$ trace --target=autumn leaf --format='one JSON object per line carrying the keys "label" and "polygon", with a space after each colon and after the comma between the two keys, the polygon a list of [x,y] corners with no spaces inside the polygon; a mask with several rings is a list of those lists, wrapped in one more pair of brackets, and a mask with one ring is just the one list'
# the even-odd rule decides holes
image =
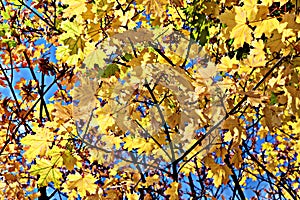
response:
{"label": "autumn leaf", "polygon": [[95,183],[98,180],[91,175],[92,174],[88,174],[80,175],[77,171],[75,174],[71,174],[67,176],[67,182],[63,184],[64,187],[70,191],[76,189],[77,193],[82,196],[84,197],[85,196],[88,194],[95,194],[98,187]]}
{"label": "autumn leaf", "polygon": [[36,161],[36,164],[31,167],[30,171],[32,174],[33,175],[39,175],[38,183],[40,187],[45,186],[46,186],[51,182],[53,182],[55,186],[55,187],[59,187],[61,183],[62,175],[62,174],[59,169],[55,167],[55,164],[57,163],[52,163],[52,162],[46,159],[42,158],[38,158]]}
{"label": "autumn leaf", "polygon": [[126,198],[127,196],[128,200],[138,200],[139,199],[139,195],[134,193],[135,194],[129,194],[131,193],[127,194],[126,193]]}
{"label": "autumn leaf", "polygon": [[256,26],[256,28],[254,32],[254,37],[259,38],[263,35],[261,34],[265,34],[266,37],[270,37],[274,30],[279,28],[279,21],[275,18],[269,18],[252,24]]}
{"label": "autumn leaf", "polygon": [[235,11],[233,10],[226,10],[225,12],[220,15],[220,21],[225,24],[226,24],[230,32],[236,25],[237,23],[235,20]]}
{"label": "autumn leaf", "polygon": [[228,57],[226,56],[221,58],[221,63],[217,65],[217,70],[220,71],[224,71],[228,72],[234,69],[237,69],[239,61],[238,63],[238,61],[235,57],[231,59]]}
{"label": "autumn leaf", "polygon": [[[105,62],[105,60],[103,59],[107,58],[107,56],[105,52],[103,50],[99,49],[96,49],[90,53],[86,58],[84,61],[84,63],[88,69],[93,68],[95,64],[96,65],[101,69],[99,70],[104,70]],[[100,72],[101,74],[101,71]]]}
{"label": "autumn leaf", "polygon": [[242,151],[241,149],[237,147],[236,149],[235,147],[235,151],[233,155],[230,160],[231,164],[232,162],[234,166],[238,169],[241,165],[243,161],[242,155]]}
{"label": "autumn leaf", "polygon": [[213,178],[214,185],[217,187],[221,186],[223,184],[227,184],[229,180],[229,177],[232,173],[228,166],[224,164],[217,164],[214,160],[210,155],[208,155],[203,159],[205,164],[211,168],[208,172],[207,177],[209,178]]}
{"label": "autumn leaf", "polygon": [[76,14],[80,15],[81,14],[85,12],[86,12],[87,8],[86,9],[85,1],[83,0],[62,0],[61,2],[66,5],[68,5],[68,7],[69,8],[65,9],[64,14],[65,17],[71,17]]}
{"label": "autumn leaf", "polygon": [[157,16],[157,17],[161,17],[162,13],[163,14],[165,6],[168,4],[168,1],[164,0],[149,0],[145,1],[138,1],[138,3],[140,3],[145,6],[146,10],[146,13],[149,14],[153,14]]}
{"label": "autumn leaf", "polygon": [[26,146],[24,155],[30,162],[38,156],[44,156],[49,149],[54,139],[54,133],[49,130],[50,129],[37,127],[34,129],[36,133],[35,135],[28,135],[23,138],[22,137],[21,143]]}
{"label": "autumn leaf", "polygon": [[67,38],[65,39],[69,38],[76,39],[79,35],[80,37],[80,35],[83,30],[83,26],[80,24],[76,22],[64,21],[63,21],[61,25],[61,28],[65,31],[66,31],[65,37]]}
{"label": "autumn leaf", "polygon": [[62,155],[63,160],[63,164],[65,165],[67,169],[71,171],[72,170],[74,169],[74,165],[76,164],[77,160],[69,151],[65,151]]}
{"label": "autumn leaf", "polygon": [[80,81],[81,82],[81,86],[75,88],[73,92],[73,99],[77,101],[79,101],[77,106],[73,106],[73,111],[74,115],[78,120],[78,117],[81,117],[81,119],[88,119],[91,114],[91,112],[94,108],[96,104],[97,98],[97,91],[99,87],[98,82],[93,80],[91,80],[88,78],[81,78]]}
{"label": "autumn leaf", "polygon": [[178,200],[179,198],[178,194],[178,190],[179,184],[176,182],[174,182],[170,184],[170,186],[165,192],[166,195],[169,195],[170,200]]}
{"label": "autumn leaf", "polygon": [[244,43],[251,43],[252,39],[253,39],[252,35],[252,31],[247,24],[237,24],[232,30],[230,36],[230,37],[234,38],[234,40],[233,44],[235,48],[243,47]]}

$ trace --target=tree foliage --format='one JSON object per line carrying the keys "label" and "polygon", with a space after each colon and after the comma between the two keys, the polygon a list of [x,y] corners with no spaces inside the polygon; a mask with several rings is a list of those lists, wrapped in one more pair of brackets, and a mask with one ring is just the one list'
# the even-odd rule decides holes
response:
{"label": "tree foliage", "polygon": [[0,48],[1,61],[0,66],[1,108],[0,133],[0,196],[4,199],[49,199],[53,198],[84,199],[215,199],[300,199],[300,193],[300,95],[300,58],[300,27],[299,2],[295,0],[218,0],[205,1],[157,0],[52,0],[36,1],[11,0],[1,1]]}

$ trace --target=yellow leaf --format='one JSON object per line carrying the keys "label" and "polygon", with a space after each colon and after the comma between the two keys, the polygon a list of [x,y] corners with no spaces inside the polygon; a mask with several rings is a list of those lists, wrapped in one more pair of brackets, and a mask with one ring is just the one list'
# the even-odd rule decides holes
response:
{"label": "yellow leaf", "polygon": [[65,151],[64,149],[60,148],[59,147],[55,145],[56,146],[51,147],[53,148],[48,151],[47,152],[46,156],[50,156],[51,158],[51,163],[56,163],[54,164],[58,167],[61,167],[63,163],[63,159],[62,161],[61,157],[62,159],[61,154],[64,150]]}
{"label": "yellow leaf", "polygon": [[61,28],[65,31],[66,31],[67,36],[70,38],[76,39],[76,36],[80,36],[81,35],[84,28],[83,27],[83,26],[75,21],[73,22],[67,21],[63,21],[61,24]]}
{"label": "yellow leaf", "polygon": [[26,151],[25,151],[24,155],[28,160],[30,162],[39,155],[39,156],[43,156],[49,150],[49,146],[52,144],[54,135],[52,131],[46,128],[34,127],[34,129],[33,130],[37,133],[34,135],[28,135],[24,137],[21,141],[22,144],[26,146],[30,146],[25,148]]}
{"label": "yellow leaf", "polygon": [[159,175],[156,174],[152,176],[147,176],[146,178],[146,182],[143,184],[147,187],[148,187],[154,184],[159,182],[160,178]]}
{"label": "yellow leaf", "polygon": [[250,21],[254,20],[256,17],[257,11],[258,13],[257,3],[256,1],[250,0],[244,0],[244,4],[243,7],[245,10],[247,14],[247,19]]}
{"label": "yellow leaf", "polygon": [[272,33],[274,30],[279,28],[279,20],[278,22],[277,18],[269,18],[255,23],[253,24],[257,27],[256,28],[254,32],[254,37],[259,38],[261,37],[263,33],[264,33],[266,37],[270,37]]}
{"label": "yellow leaf", "polygon": [[59,46],[58,48],[57,46],[56,53],[56,59],[58,60],[62,60],[60,61],[65,62],[70,54],[71,50],[66,46]]}
{"label": "yellow leaf", "polygon": [[[85,20],[89,20],[93,21],[93,20],[95,17],[95,13],[93,13],[93,5],[95,4],[87,4],[86,7],[86,11],[83,10],[82,13],[82,19]],[[82,4],[84,5],[85,2],[86,1],[82,0],[84,1]]]}
{"label": "yellow leaf", "polygon": [[223,13],[220,16],[220,21],[224,24],[226,24],[229,30],[229,31],[233,29],[233,27],[235,27],[237,23],[236,24],[235,17],[235,11],[234,13],[233,9],[231,10],[227,10]]}
{"label": "yellow leaf", "polygon": [[172,200],[177,200],[179,199],[178,192],[178,188],[179,184],[177,182],[173,182],[172,184],[171,182],[171,187],[169,188],[164,192],[165,194],[170,196],[169,199]]}
{"label": "yellow leaf", "polygon": [[64,12],[63,16],[69,18],[67,17],[72,17],[74,15],[81,15],[79,14],[83,13],[87,11],[87,8],[85,2],[87,1],[83,0],[62,0],[60,1],[64,4],[70,5],[64,10]]}
{"label": "yellow leaf", "polygon": [[101,24],[99,23],[95,23],[91,22],[88,26],[88,33],[87,33],[90,39],[92,39],[94,41],[99,41],[100,36]]}
{"label": "yellow leaf", "polygon": [[135,194],[136,193],[133,194],[127,193],[126,196],[128,199],[129,200],[138,200],[139,199],[139,195]]}
{"label": "yellow leaf", "polygon": [[126,137],[122,140],[125,142],[124,147],[124,149],[128,149],[128,151],[132,151],[130,150],[141,147],[143,144],[144,146],[144,142],[143,140],[145,139],[139,138],[135,138],[128,136],[130,137]]}
{"label": "yellow leaf", "polygon": [[300,15],[297,15],[296,18],[296,23],[300,23]]}
{"label": "yellow leaf", "polygon": [[55,165],[55,163],[53,163],[49,160],[47,160],[43,158],[36,160],[36,164],[31,167],[30,171],[32,175],[39,175],[38,183],[40,187],[45,186],[47,186],[49,182],[53,182],[56,188],[59,188],[61,183],[60,180],[62,178],[62,174],[58,168],[54,167]]}
{"label": "yellow leaf", "polygon": [[237,168],[235,169],[239,169],[241,165],[243,162],[242,154],[242,150],[239,148],[237,147],[233,150],[235,151],[233,156],[230,160],[231,163],[233,163],[233,165]]}
{"label": "yellow leaf", "polygon": [[137,3],[145,6],[146,12],[148,14],[153,14],[154,16],[161,17],[163,13],[165,10],[165,8],[168,3],[168,1],[164,0],[138,0]]}
{"label": "yellow leaf", "polygon": [[92,174],[88,174],[80,175],[77,171],[76,174],[69,174],[67,177],[67,181],[63,186],[65,185],[65,189],[72,190],[76,188],[77,189],[77,193],[82,197],[84,197],[88,194],[95,194],[98,187],[95,183],[98,180],[91,175]]}
{"label": "yellow leaf", "polygon": [[229,177],[232,173],[228,166],[226,165],[217,165],[219,166],[215,168],[208,171],[207,177],[209,178],[213,178],[214,180],[214,184],[217,188],[223,184],[227,184],[228,180],[229,182]]}
{"label": "yellow leaf", "polygon": [[219,71],[223,71],[228,72],[232,70],[233,69],[237,69],[239,62],[235,57],[231,59],[227,56],[221,58],[221,63],[217,65],[217,70]]}
{"label": "yellow leaf", "polygon": [[66,120],[70,120],[73,116],[73,111],[72,106],[71,104],[67,105],[60,105],[62,104],[57,102],[54,104],[55,112],[52,114],[54,115],[58,118],[68,121]]}
{"label": "yellow leaf", "polygon": [[245,42],[250,44],[253,38],[252,37],[252,31],[247,24],[238,24],[238,25],[234,27],[230,34],[230,37],[234,38],[233,46],[237,49],[238,48],[243,46]]}
{"label": "yellow leaf", "polygon": [[247,20],[247,11],[244,7],[240,7],[236,6],[238,7],[234,7],[234,10],[236,14],[235,15],[235,20],[237,24],[237,25],[242,24],[246,24]]}
{"label": "yellow leaf", "polygon": [[63,164],[65,165],[67,169],[71,171],[72,170],[74,169],[74,165],[76,164],[77,160],[69,151],[65,151],[62,155],[63,160]]}
{"label": "yellow leaf", "polygon": [[108,127],[113,126],[115,123],[115,121],[111,113],[112,109],[112,107],[108,104],[105,105],[105,106],[101,108],[96,111],[97,119],[97,123],[99,126],[100,133],[105,133]]}
{"label": "yellow leaf", "polygon": [[296,42],[296,38],[297,40],[295,32],[294,33],[293,29],[284,29],[282,35],[282,39],[281,39],[283,43],[285,43],[289,44],[293,42]]}
{"label": "yellow leaf", "polygon": [[272,5],[273,1],[274,0],[260,0],[263,2],[260,4],[267,6],[268,6]]}
{"label": "yellow leaf", "polygon": [[265,45],[263,41],[264,40],[259,39],[261,40],[256,41],[258,40],[254,40],[251,45],[255,48],[253,49],[250,50],[251,54],[256,55],[265,54],[264,49]]}
{"label": "yellow leaf", "polygon": [[144,152],[145,152],[145,153],[148,157],[152,152],[152,151],[154,148],[154,144],[152,142],[148,141],[146,141],[138,150],[138,154],[140,154]]}
{"label": "yellow leaf", "polygon": [[108,57],[107,56],[106,54],[103,50],[99,49],[97,49],[95,50],[87,56],[88,57],[84,60],[84,64],[85,64],[87,68],[94,68],[94,65],[98,65],[98,67],[102,70],[104,70],[105,64],[105,63],[104,59]]}
{"label": "yellow leaf", "polygon": [[264,67],[266,65],[267,61],[265,58],[264,54],[260,54],[257,56],[256,56],[252,54],[251,55],[247,57],[247,58],[244,62],[244,64],[251,67],[251,68],[249,68],[250,71],[251,69],[252,68],[257,67]]}
{"label": "yellow leaf", "polygon": [[228,142],[232,140],[233,138],[233,136],[231,132],[229,131],[227,131],[224,135],[224,142]]}

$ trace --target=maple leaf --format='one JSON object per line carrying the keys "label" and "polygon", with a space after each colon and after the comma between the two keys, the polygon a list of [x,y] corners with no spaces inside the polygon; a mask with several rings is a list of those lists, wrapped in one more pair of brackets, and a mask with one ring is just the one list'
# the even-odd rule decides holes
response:
{"label": "maple leaf", "polygon": [[[172,0],[118,0],[62,0],[56,4],[51,1],[26,1],[11,0],[4,3],[6,9],[1,11],[0,36],[1,56],[0,84],[3,88],[0,97],[0,144],[2,148],[0,172],[3,176],[0,186],[0,196],[6,199],[35,199],[48,195],[41,190],[37,193],[32,193],[52,181],[57,192],[65,192],[69,199],[150,199],[163,191],[166,199],[190,198],[197,193],[197,198],[217,198],[208,192],[202,193],[197,185],[213,191],[226,189],[231,168],[223,164],[227,154],[231,165],[235,168],[238,182],[230,181],[228,186],[240,190],[258,182],[272,182],[274,187],[258,188],[254,193],[265,198],[280,196],[285,199],[296,199],[299,187],[297,170],[288,170],[299,167],[300,156],[299,127],[299,87],[300,17],[297,12],[298,6],[296,0],[241,0],[200,1],[196,4],[190,1]],[[146,78],[152,83],[158,83],[154,77],[161,75],[172,77],[151,91],[160,103],[162,114],[148,106],[143,113],[136,110],[144,98],[152,98],[139,85]],[[110,153],[103,152],[98,149],[87,149],[88,143],[74,135],[77,129],[83,127],[96,139],[95,143]],[[131,170],[133,162],[121,161],[115,156],[122,150],[125,155],[129,152],[138,155],[139,170]],[[197,174],[203,168],[207,176],[203,183],[190,181],[191,191],[179,185]],[[59,89],[46,105],[41,100],[50,94],[49,77],[54,79]],[[202,68],[202,63],[198,62],[206,51],[217,66],[213,65]],[[15,73],[22,68],[33,68],[39,66],[40,71],[30,70],[35,81],[31,87],[31,76]],[[77,75],[90,76],[82,82],[84,87],[72,88],[77,82]],[[223,131],[211,125],[226,115],[227,120],[221,120]],[[178,161],[182,174],[178,175],[170,166]],[[47,61],[50,46],[56,48],[55,56]],[[168,87],[173,97],[160,102]],[[223,103],[213,96],[219,94],[220,89],[226,97]],[[69,92],[74,99],[74,115],[71,110]],[[95,173],[101,177],[101,189],[96,183]],[[224,111],[210,109],[216,104],[220,105]],[[186,70],[181,65],[197,62]],[[168,131],[162,129],[163,120],[168,124]],[[170,61],[180,70],[170,70]],[[144,128],[151,137],[142,138]],[[189,153],[174,162],[172,152],[175,157]],[[178,29],[184,34],[172,34],[174,29]],[[171,183],[174,175],[178,177],[178,183]],[[82,124],[84,120],[92,116],[90,123]],[[220,195],[222,199],[230,198],[230,194]],[[245,199],[241,192],[237,192],[238,198]],[[209,35],[202,31],[209,26]],[[280,177],[285,177],[290,183],[286,183]],[[263,188],[270,193],[265,197]],[[101,89],[96,79],[101,79]],[[202,49],[197,43],[205,43]],[[184,162],[196,155],[189,163]],[[36,134],[31,136],[31,127]],[[191,44],[188,37],[195,39]],[[215,77],[216,68],[220,73]],[[18,75],[23,76],[18,83]],[[20,162],[19,155],[25,158]],[[151,70],[147,65],[155,66]],[[34,175],[39,178],[27,178]],[[146,181],[141,181],[142,175]],[[261,143],[267,138],[268,142]],[[163,146],[156,144],[153,139]]]}
{"label": "maple leaf", "polygon": [[241,149],[237,147],[237,148],[234,149],[234,151],[235,151],[233,156],[231,157],[230,162],[233,163],[234,167],[235,166],[238,170],[241,165],[243,161],[242,155],[242,151]]}
{"label": "maple leaf", "polygon": [[[251,66],[251,68],[253,67],[264,67],[266,65],[267,61],[265,58],[264,54],[260,54],[257,56],[256,56],[252,54],[251,55],[247,57],[247,58],[244,62],[245,65]],[[250,68],[248,69],[249,71],[250,69]],[[247,72],[249,72],[248,70]]]}
{"label": "maple leaf", "polygon": [[140,4],[144,5],[146,9],[146,13],[149,14],[153,14],[154,16],[161,17],[165,9],[165,7],[168,3],[168,1],[164,0],[148,0],[146,1],[138,0],[137,3]]}
{"label": "maple leaf", "polygon": [[281,35],[278,31],[274,31],[272,37],[267,41],[266,46],[273,52],[278,52],[285,47],[285,46],[281,39],[282,39],[282,33]]}
{"label": "maple leaf", "polygon": [[61,46],[57,47],[55,54],[56,55],[56,59],[63,61],[66,61],[67,60],[69,55],[70,55],[71,50],[66,46]]}
{"label": "maple leaf", "polygon": [[141,138],[126,137],[122,140],[125,142],[124,147],[124,149],[127,149],[129,151],[134,150],[132,149],[138,148],[143,145],[144,140],[145,139]]}
{"label": "maple leaf", "polygon": [[72,106],[71,104],[64,106],[57,102],[54,105],[55,108],[54,115],[59,118],[66,120],[70,120],[73,116],[73,111]]}
{"label": "maple leaf", "polygon": [[169,199],[172,200],[177,200],[179,199],[178,192],[179,183],[175,182],[173,182],[169,185],[171,186],[164,192],[165,194],[170,196]]}
{"label": "maple leaf", "polygon": [[251,43],[252,39],[253,39],[252,35],[252,31],[247,24],[237,24],[232,30],[230,34],[230,37],[234,38],[233,46],[237,49],[238,48],[243,46],[245,42],[247,43]]}
{"label": "maple leaf", "polygon": [[29,163],[31,161],[39,155],[39,156],[43,156],[49,149],[49,147],[52,143],[54,139],[54,134],[49,129],[45,128],[35,127],[34,131],[37,133],[34,135],[28,135],[23,138],[22,137],[21,144],[22,144],[30,147],[25,147],[26,152],[25,150],[24,156],[28,159]]}
{"label": "maple leaf", "polygon": [[212,159],[211,155],[207,155],[203,160],[206,166],[208,166],[211,168],[208,172],[207,177],[209,178],[213,178],[214,180],[214,185],[217,187],[221,186],[223,184],[227,184],[228,180],[229,182],[229,177],[232,173],[229,167],[226,165],[217,164],[213,158]]}
{"label": "maple leaf", "polygon": [[87,193],[91,195],[96,193],[98,186],[94,183],[98,180],[91,175],[92,174],[87,174],[81,175],[77,172],[74,174],[69,174],[67,177],[67,182],[62,185],[66,188],[65,189],[71,190],[69,191],[76,189],[78,194],[83,197],[88,195],[87,194]]}
{"label": "maple leaf", "polygon": [[64,4],[69,5],[67,9],[64,10],[64,17],[72,17],[74,15],[79,15],[87,11],[87,8],[85,2],[87,1],[83,0],[62,0],[61,2]]}
{"label": "maple leaf", "polygon": [[220,21],[224,24],[226,24],[230,32],[236,25],[238,23],[235,20],[235,12],[232,8],[232,10],[227,10],[223,13],[220,16]]}
{"label": "maple leaf", "polygon": [[272,33],[274,30],[279,28],[279,21],[275,18],[270,18],[268,19],[261,20],[258,22],[256,22],[252,24],[256,26],[256,28],[254,32],[254,37],[259,38],[260,38],[264,33],[266,37],[270,37]]}
{"label": "maple leaf", "polygon": [[247,19],[250,21],[254,20],[256,17],[257,11],[258,13],[257,2],[250,0],[244,0],[243,10],[244,9],[246,11],[247,15]]}
{"label": "maple leaf", "polygon": [[154,146],[153,142],[146,141],[145,140],[144,145],[141,146],[138,150],[138,154],[142,154],[140,153],[145,152],[145,154],[149,156],[152,152],[153,148],[154,150]]}
{"label": "maple leaf", "polygon": [[74,169],[74,165],[76,164],[77,160],[69,151],[65,151],[62,155],[63,160],[63,164],[65,165],[67,169],[71,171],[72,170]]}
{"label": "maple leaf", "polygon": [[99,33],[101,29],[101,24],[99,23],[94,23],[92,22],[88,24],[88,30],[87,32],[89,33],[87,33],[89,37],[90,38],[94,40],[92,41],[98,41],[100,39],[100,35]]}
{"label": "maple leaf", "polygon": [[234,69],[237,69],[238,67],[239,62],[235,57],[231,59],[227,56],[221,58],[221,63],[217,65],[217,70],[220,71],[224,71],[228,72]]}
{"label": "maple leaf", "polygon": [[[87,56],[87,57],[84,61],[84,63],[88,69],[94,67],[94,65],[96,65],[101,69],[99,70],[103,70],[105,65],[105,60],[103,59],[107,58],[107,57],[106,53],[102,50],[101,49],[97,49],[93,51]],[[101,71],[100,72],[101,74]]]}
{"label": "maple leaf", "polygon": [[61,182],[60,179],[62,179],[62,174],[59,169],[55,167],[55,163],[53,163],[49,160],[43,158],[39,158],[36,160],[36,164],[31,167],[30,171],[32,175],[39,175],[38,183],[40,187],[45,186],[49,185],[48,184],[48,183],[53,182],[55,186],[56,187],[60,187]]}
{"label": "maple leaf", "polygon": [[229,28],[230,33],[230,37],[235,39],[234,40],[233,45],[235,48],[242,47],[245,42],[250,43],[251,43],[252,39],[252,31],[248,25],[246,24],[247,20],[247,10],[243,7],[235,7],[234,11],[228,11],[223,14],[220,16],[221,22],[225,23]]}
{"label": "maple leaf", "polygon": [[74,105],[73,108],[74,115],[75,117],[79,117],[79,119],[88,119],[91,114],[91,112],[94,108],[96,104],[97,98],[96,96],[99,86],[97,81],[91,80],[88,78],[84,78],[80,77],[81,86],[75,88],[73,92],[73,99],[77,101],[79,101],[78,105]]}
{"label": "maple leaf", "polygon": [[276,127],[280,126],[282,122],[281,121],[278,115],[274,114],[276,113],[276,108],[272,107],[265,107],[263,110],[263,112],[266,117],[264,119],[265,123],[269,129],[269,130],[273,130],[274,127]]}
{"label": "maple leaf", "polygon": [[115,124],[115,120],[112,115],[111,110],[112,112],[112,108],[110,104],[106,104],[104,107],[97,109],[98,110],[94,113],[97,115],[97,122],[99,126],[100,133],[105,133],[108,127],[113,126]]}
{"label": "maple leaf", "polygon": [[78,39],[77,38],[78,35],[79,37],[82,32],[83,30],[84,29],[82,25],[76,22],[64,21],[61,24],[61,28],[65,31],[66,31],[65,35],[64,36],[68,38]]}
{"label": "maple leaf", "polygon": [[139,199],[139,195],[135,194],[136,193],[133,194],[127,193],[126,196],[128,199],[129,200],[138,200]]}

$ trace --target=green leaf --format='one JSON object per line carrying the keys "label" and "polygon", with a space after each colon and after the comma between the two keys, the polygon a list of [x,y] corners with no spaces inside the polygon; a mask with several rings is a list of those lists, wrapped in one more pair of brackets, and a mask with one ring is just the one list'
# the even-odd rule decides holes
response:
{"label": "green leaf", "polygon": [[277,96],[272,92],[270,100],[271,105],[273,105],[277,103]]}
{"label": "green leaf", "polygon": [[4,20],[6,20],[10,19],[10,15],[6,12],[5,11],[1,11],[1,16],[2,16]]}
{"label": "green leaf", "polygon": [[206,28],[202,30],[200,34],[199,41],[200,45],[204,46],[208,40],[209,36],[208,28],[206,26]]}
{"label": "green leaf", "polygon": [[9,48],[16,47],[16,43],[17,44],[15,41],[8,39],[4,39],[3,42],[7,43],[9,47]]}
{"label": "green leaf", "polygon": [[124,58],[127,60],[125,61],[130,61],[133,57],[131,54],[127,53],[124,55]]}
{"label": "green leaf", "polygon": [[32,24],[31,20],[27,19],[27,21],[26,19],[24,24],[29,27],[33,28],[33,24]]}
{"label": "green leaf", "polygon": [[103,78],[107,78],[113,75],[116,75],[114,74],[118,71],[120,71],[120,70],[117,64],[109,64],[106,68],[104,72],[101,77]]}

